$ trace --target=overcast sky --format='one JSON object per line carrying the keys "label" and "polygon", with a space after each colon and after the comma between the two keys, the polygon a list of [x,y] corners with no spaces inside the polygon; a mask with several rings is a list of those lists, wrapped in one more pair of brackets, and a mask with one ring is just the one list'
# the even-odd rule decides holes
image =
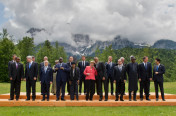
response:
{"label": "overcast sky", "polygon": [[37,28],[43,28],[47,31],[39,33],[35,36],[35,43],[40,43],[47,39],[51,41],[57,40],[60,42],[67,41],[65,42],[70,42],[71,38],[71,34],[89,34],[91,39],[100,40],[112,40],[116,35],[120,35],[123,37],[135,42],[146,42],[152,45],[156,40],[163,39],[167,39],[176,40],[176,0],[0,0],[0,31],[2,31],[2,28],[7,28],[9,33],[14,36],[15,40],[23,38],[22,37],[27,35],[26,32],[28,30],[32,27]]}

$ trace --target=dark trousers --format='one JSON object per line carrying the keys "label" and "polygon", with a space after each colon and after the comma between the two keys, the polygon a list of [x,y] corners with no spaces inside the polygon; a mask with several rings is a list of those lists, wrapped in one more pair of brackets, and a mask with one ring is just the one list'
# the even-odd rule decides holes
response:
{"label": "dark trousers", "polygon": [[116,99],[119,99],[119,95],[120,95],[120,99],[123,99],[124,90],[124,86],[122,85],[124,85],[124,81],[120,80],[118,81],[116,81]]}
{"label": "dark trousers", "polygon": [[[41,89],[44,93],[45,91],[47,95],[47,99],[49,99],[50,93],[50,83],[43,82],[42,84],[41,82]],[[43,99],[45,99],[45,94],[43,94]]]}
{"label": "dark trousers", "polygon": [[143,99],[143,90],[145,92],[146,98],[147,100],[149,97],[149,92],[150,80],[144,80],[146,81],[141,81],[140,84],[140,98]]}
{"label": "dark trousers", "polygon": [[76,93],[76,99],[78,100],[79,99],[78,96],[78,84],[77,80],[73,80],[72,82],[71,80],[70,91],[70,99],[73,100],[74,100],[74,96]]}
{"label": "dark trousers", "polygon": [[70,93],[70,87],[69,80],[67,80],[67,91],[69,95]]}
{"label": "dark trousers", "polygon": [[84,93],[86,93],[86,89],[85,76],[83,74],[80,79],[79,86],[79,93],[81,93],[82,89],[82,83],[84,83]]}
{"label": "dark trousers", "polygon": [[57,87],[56,92],[56,97],[59,98],[60,96],[60,89],[62,89],[62,94],[61,99],[64,99],[65,93],[65,89],[66,81],[57,81],[56,84]]}
{"label": "dark trousers", "polygon": [[109,83],[110,81],[111,89],[111,93],[112,95],[114,91],[113,84],[114,80],[113,79],[110,75],[107,80],[108,88],[108,93],[109,91]]}
{"label": "dark trousers", "polygon": [[32,99],[35,99],[36,97],[36,81],[34,80],[26,80],[26,84],[27,94],[27,99],[30,100],[31,89],[32,87]]}
{"label": "dark trousers", "polygon": [[10,93],[10,98],[13,99],[14,99],[14,92],[16,95],[16,99],[19,99],[20,94],[20,90],[21,80],[14,79],[16,80],[11,80],[11,84]]}
{"label": "dark trousers", "polygon": [[108,89],[107,84],[108,86],[107,81],[107,79],[103,80],[101,79],[97,79],[98,81],[98,92],[101,99],[103,98],[103,95],[102,84],[104,84],[105,98],[106,99],[108,99]]}
{"label": "dark trousers", "polygon": [[[137,91],[134,91],[133,98],[133,100],[136,100],[136,95]],[[129,98],[131,101],[131,92],[133,91],[129,91]]]}
{"label": "dark trousers", "polygon": [[93,100],[93,96],[95,92],[95,80],[86,80],[86,84],[87,88],[86,86],[87,90],[86,99],[87,100],[90,99],[88,100]]}
{"label": "dark trousers", "polygon": [[158,87],[159,85],[160,89],[162,99],[164,99],[164,93],[163,82],[159,82],[155,81],[154,83],[155,89],[156,98],[159,98],[158,91]]}

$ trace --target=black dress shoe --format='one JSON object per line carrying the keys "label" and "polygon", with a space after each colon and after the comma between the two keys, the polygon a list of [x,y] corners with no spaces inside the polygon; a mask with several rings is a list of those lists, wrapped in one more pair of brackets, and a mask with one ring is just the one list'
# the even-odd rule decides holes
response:
{"label": "black dress shoe", "polygon": [[19,101],[18,97],[16,100],[17,101]]}
{"label": "black dress shoe", "polygon": [[118,99],[115,99],[115,101],[118,101]]}
{"label": "black dress shoe", "polygon": [[145,100],[150,101],[152,100],[148,98],[148,99]]}
{"label": "black dress shoe", "polygon": [[130,98],[129,101],[132,101]]}
{"label": "black dress shoe", "polygon": [[133,101],[137,101],[135,98]]}
{"label": "black dress shoe", "polygon": [[45,101],[45,99],[40,100],[43,101]]}
{"label": "black dress shoe", "polygon": [[46,100],[49,101],[49,99]]}
{"label": "black dress shoe", "polygon": [[79,101],[79,99],[75,99],[78,101]]}
{"label": "black dress shoe", "polygon": [[162,101],[167,101],[164,99],[162,99]]}
{"label": "black dress shoe", "polygon": [[56,101],[59,101],[59,98],[57,98]]}
{"label": "black dress shoe", "polygon": [[120,99],[120,101],[125,101],[122,99]]}
{"label": "black dress shoe", "polygon": [[30,99],[26,99],[25,101],[30,101]]}
{"label": "black dress shoe", "polygon": [[32,101],[35,101],[35,99],[32,99]]}
{"label": "black dress shoe", "polygon": [[103,100],[106,101],[108,101],[108,99]]}
{"label": "black dress shoe", "polygon": [[10,100],[8,101],[15,100],[11,98],[7,100]]}
{"label": "black dress shoe", "polygon": [[61,101],[67,101],[65,99],[61,99]]}
{"label": "black dress shoe", "polygon": [[100,98],[99,101],[102,101],[102,98]]}
{"label": "black dress shoe", "polygon": [[156,98],[156,102],[157,101],[160,99]]}

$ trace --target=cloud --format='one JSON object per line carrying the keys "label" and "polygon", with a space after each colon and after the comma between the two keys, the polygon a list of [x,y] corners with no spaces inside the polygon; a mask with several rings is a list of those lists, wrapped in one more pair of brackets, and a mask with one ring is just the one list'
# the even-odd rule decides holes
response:
{"label": "cloud", "polygon": [[176,10],[175,6],[176,2],[175,0],[29,0],[9,0],[11,1],[0,0],[0,1],[4,6],[4,17],[8,20],[3,24],[1,28],[7,28],[10,34],[14,35],[16,40],[20,39],[24,36],[26,36],[26,31],[32,27],[37,28],[44,28],[47,33],[43,32],[38,33],[35,37],[35,43],[40,43],[47,39],[51,41],[67,42],[72,43],[71,34],[89,34],[91,39],[100,40],[109,40],[113,39],[116,35],[120,35],[123,37],[135,42],[146,42],[152,45],[156,40],[165,38],[166,39],[176,40],[176,15],[175,17]]}

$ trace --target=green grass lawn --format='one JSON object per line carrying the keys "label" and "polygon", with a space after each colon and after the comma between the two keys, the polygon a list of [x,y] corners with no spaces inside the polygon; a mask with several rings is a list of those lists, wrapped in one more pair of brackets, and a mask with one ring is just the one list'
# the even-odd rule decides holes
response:
{"label": "green grass lawn", "polygon": [[[176,106],[147,106],[145,107],[0,107],[0,116],[49,116],[47,115],[54,116],[117,116],[115,115],[122,116],[167,116],[175,116],[176,114]],[[166,82],[165,81],[164,86],[165,93],[176,94],[176,82]],[[0,83],[0,94],[9,93],[10,91],[10,83]],[[24,92],[26,91],[26,85],[24,81],[21,84],[21,91]],[[37,84],[36,88],[37,92],[40,92],[40,84],[38,81]],[[151,82],[151,92],[154,92],[154,84],[155,83]],[[128,84],[126,84],[126,89],[127,91]]]}
{"label": "green grass lawn", "polygon": [[148,107],[0,107],[0,116],[175,116],[176,114],[176,106],[161,106],[159,107],[152,106]]}
{"label": "green grass lawn", "polygon": [[[176,82],[164,82],[164,89],[165,93],[174,94],[176,94]],[[10,83],[0,83],[0,94],[9,93],[10,93]],[[26,83],[23,81],[22,80],[21,87],[21,92],[26,92]],[[39,82],[37,82],[36,87],[36,91],[39,92],[41,91],[41,86]],[[151,92],[155,92],[154,88],[154,84],[152,81],[150,85],[150,90]],[[128,88],[128,84],[126,83],[126,93],[128,89],[127,88]]]}

